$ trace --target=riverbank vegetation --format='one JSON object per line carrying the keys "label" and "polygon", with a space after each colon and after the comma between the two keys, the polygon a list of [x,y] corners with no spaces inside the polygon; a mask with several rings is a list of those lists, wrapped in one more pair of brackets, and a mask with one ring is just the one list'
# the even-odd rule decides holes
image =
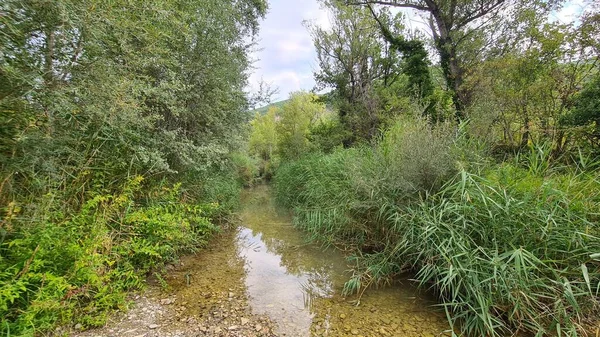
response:
{"label": "riverbank vegetation", "polygon": [[[305,93],[292,94],[291,101],[307,98],[301,105],[286,102],[254,117],[249,152],[259,161],[262,178],[274,177],[276,197],[281,204],[293,210],[295,224],[317,241],[350,249],[353,272],[344,290],[361,296],[366,288],[390,283],[400,274],[409,273],[418,285],[435,293],[455,332],[470,336],[500,336],[516,334],[581,336],[595,329],[600,311],[600,150],[598,127],[600,122],[599,67],[600,24],[597,4],[590,3],[571,24],[551,19],[565,3],[518,1],[322,1],[331,16],[332,26],[326,29],[309,24],[317,52],[319,68],[314,75],[319,89],[330,88],[331,92],[318,96]],[[431,38],[406,28],[403,13],[390,10],[394,7],[414,8],[430,20]]]}
{"label": "riverbank vegetation", "polygon": [[0,285],[0,336],[27,336],[45,334],[63,323],[81,329],[103,324],[109,311],[125,305],[125,291],[143,287],[147,273],[155,272],[181,254],[199,249],[216,229],[218,221],[228,214],[238,201],[240,187],[232,149],[239,149],[248,116],[249,101],[244,91],[250,61],[248,56],[260,19],[266,12],[266,1],[155,1],[150,4],[128,1],[90,2],[62,1],[5,1],[0,6]]}

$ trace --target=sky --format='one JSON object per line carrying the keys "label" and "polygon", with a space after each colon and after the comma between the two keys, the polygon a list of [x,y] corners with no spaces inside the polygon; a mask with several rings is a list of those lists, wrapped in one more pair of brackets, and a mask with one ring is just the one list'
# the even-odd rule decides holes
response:
{"label": "sky", "polygon": [[[261,24],[257,47],[252,56],[255,60],[254,67],[249,80],[250,91],[256,91],[261,79],[273,88],[278,88],[278,93],[271,98],[273,102],[287,99],[290,93],[299,90],[311,90],[314,86],[313,72],[317,69],[316,54],[310,34],[303,22],[308,21],[325,28],[330,27],[329,17],[327,11],[323,9],[317,0],[269,0],[270,8],[268,14]],[[585,7],[585,0],[572,0],[565,5],[562,10],[552,15],[550,20],[557,20],[564,23],[571,22]],[[408,10],[404,13],[409,19],[408,26],[414,28],[422,25],[422,20],[413,10]]]}
{"label": "sky", "polygon": [[273,97],[273,101],[288,99],[289,93],[300,90],[310,90],[314,87],[313,72],[316,67],[316,53],[309,33],[303,22],[307,20],[328,28],[329,20],[326,11],[321,8],[317,0],[301,0],[297,1],[283,0],[269,0],[270,8],[265,20],[261,24],[258,43],[258,49],[253,56],[257,60],[254,65],[255,69],[250,78],[250,85],[252,89],[256,88],[261,79],[275,88],[279,88],[279,93]]}

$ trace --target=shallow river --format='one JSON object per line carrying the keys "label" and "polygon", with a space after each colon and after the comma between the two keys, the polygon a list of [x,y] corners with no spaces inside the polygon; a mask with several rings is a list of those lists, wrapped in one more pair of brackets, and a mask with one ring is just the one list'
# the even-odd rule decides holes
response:
{"label": "shallow river", "polygon": [[301,233],[292,226],[290,215],[274,206],[267,187],[260,186],[246,191],[242,197],[241,224],[236,230],[222,236],[204,253],[184,259],[185,275],[173,275],[173,279],[180,281],[173,284],[177,296],[197,305],[188,305],[188,309],[197,315],[211,307],[210,294],[217,292],[229,292],[231,298],[243,292],[253,314],[268,316],[276,325],[275,329],[278,336],[438,336],[450,329],[443,313],[428,296],[421,293],[407,280],[382,289],[371,289],[364,294],[358,306],[355,297],[342,297],[343,283],[349,278],[347,261],[341,253],[332,249],[324,250],[315,245],[307,244]]}

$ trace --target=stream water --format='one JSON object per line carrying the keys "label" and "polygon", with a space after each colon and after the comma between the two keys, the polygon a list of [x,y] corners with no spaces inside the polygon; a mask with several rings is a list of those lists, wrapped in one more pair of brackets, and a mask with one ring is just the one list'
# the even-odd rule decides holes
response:
{"label": "stream water", "polygon": [[241,222],[237,230],[221,236],[206,252],[184,259],[185,275],[173,275],[172,279],[180,281],[170,283],[179,297],[196,304],[186,306],[196,315],[211,308],[211,294],[216,292],[227,293],[233,298],[238,293],[243,293],[252,314],[268,316],[275,324],[275,332],[281,336],[437,336],[448,332],[449,327],[443,313],[427,295],[420,292],[407,280],[398,282],[389,287],[368,290],[361,298],[360,305],[356,305],[356,297],[343,297],[342,292],[344,282],[349,278],[347,262],[341,253],[333,249],[325,250],[316,245],[307,244],[300,231],[293,227],[288,213],[277,208],[271,199],[268,187],[261,186],[244,191],[242,198]]}

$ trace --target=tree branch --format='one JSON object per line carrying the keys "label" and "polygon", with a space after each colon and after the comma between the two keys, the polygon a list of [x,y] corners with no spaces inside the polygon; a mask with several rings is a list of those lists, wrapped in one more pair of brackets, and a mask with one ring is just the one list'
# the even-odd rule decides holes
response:
{"label": "tree branch", "polygon": [[390,6],[402,8],[410,8],[422,11],[430,12],[430,8],[426,6],[415,4],[408,3],[404,2],[400,2],[397,0],[364,0],[362,1],[348,1],[348,5],[366,5],[377,4]]}
{"label": "tree branch", "polygon": [[480,18],[486,15],[505,3],[507,0],[495,0],[497,1],[486,8],[483,5],[478,9],[468,13],[464,16],[465,17],[458,22],[456,28],[458,29],[463,27],[471,22]]}

